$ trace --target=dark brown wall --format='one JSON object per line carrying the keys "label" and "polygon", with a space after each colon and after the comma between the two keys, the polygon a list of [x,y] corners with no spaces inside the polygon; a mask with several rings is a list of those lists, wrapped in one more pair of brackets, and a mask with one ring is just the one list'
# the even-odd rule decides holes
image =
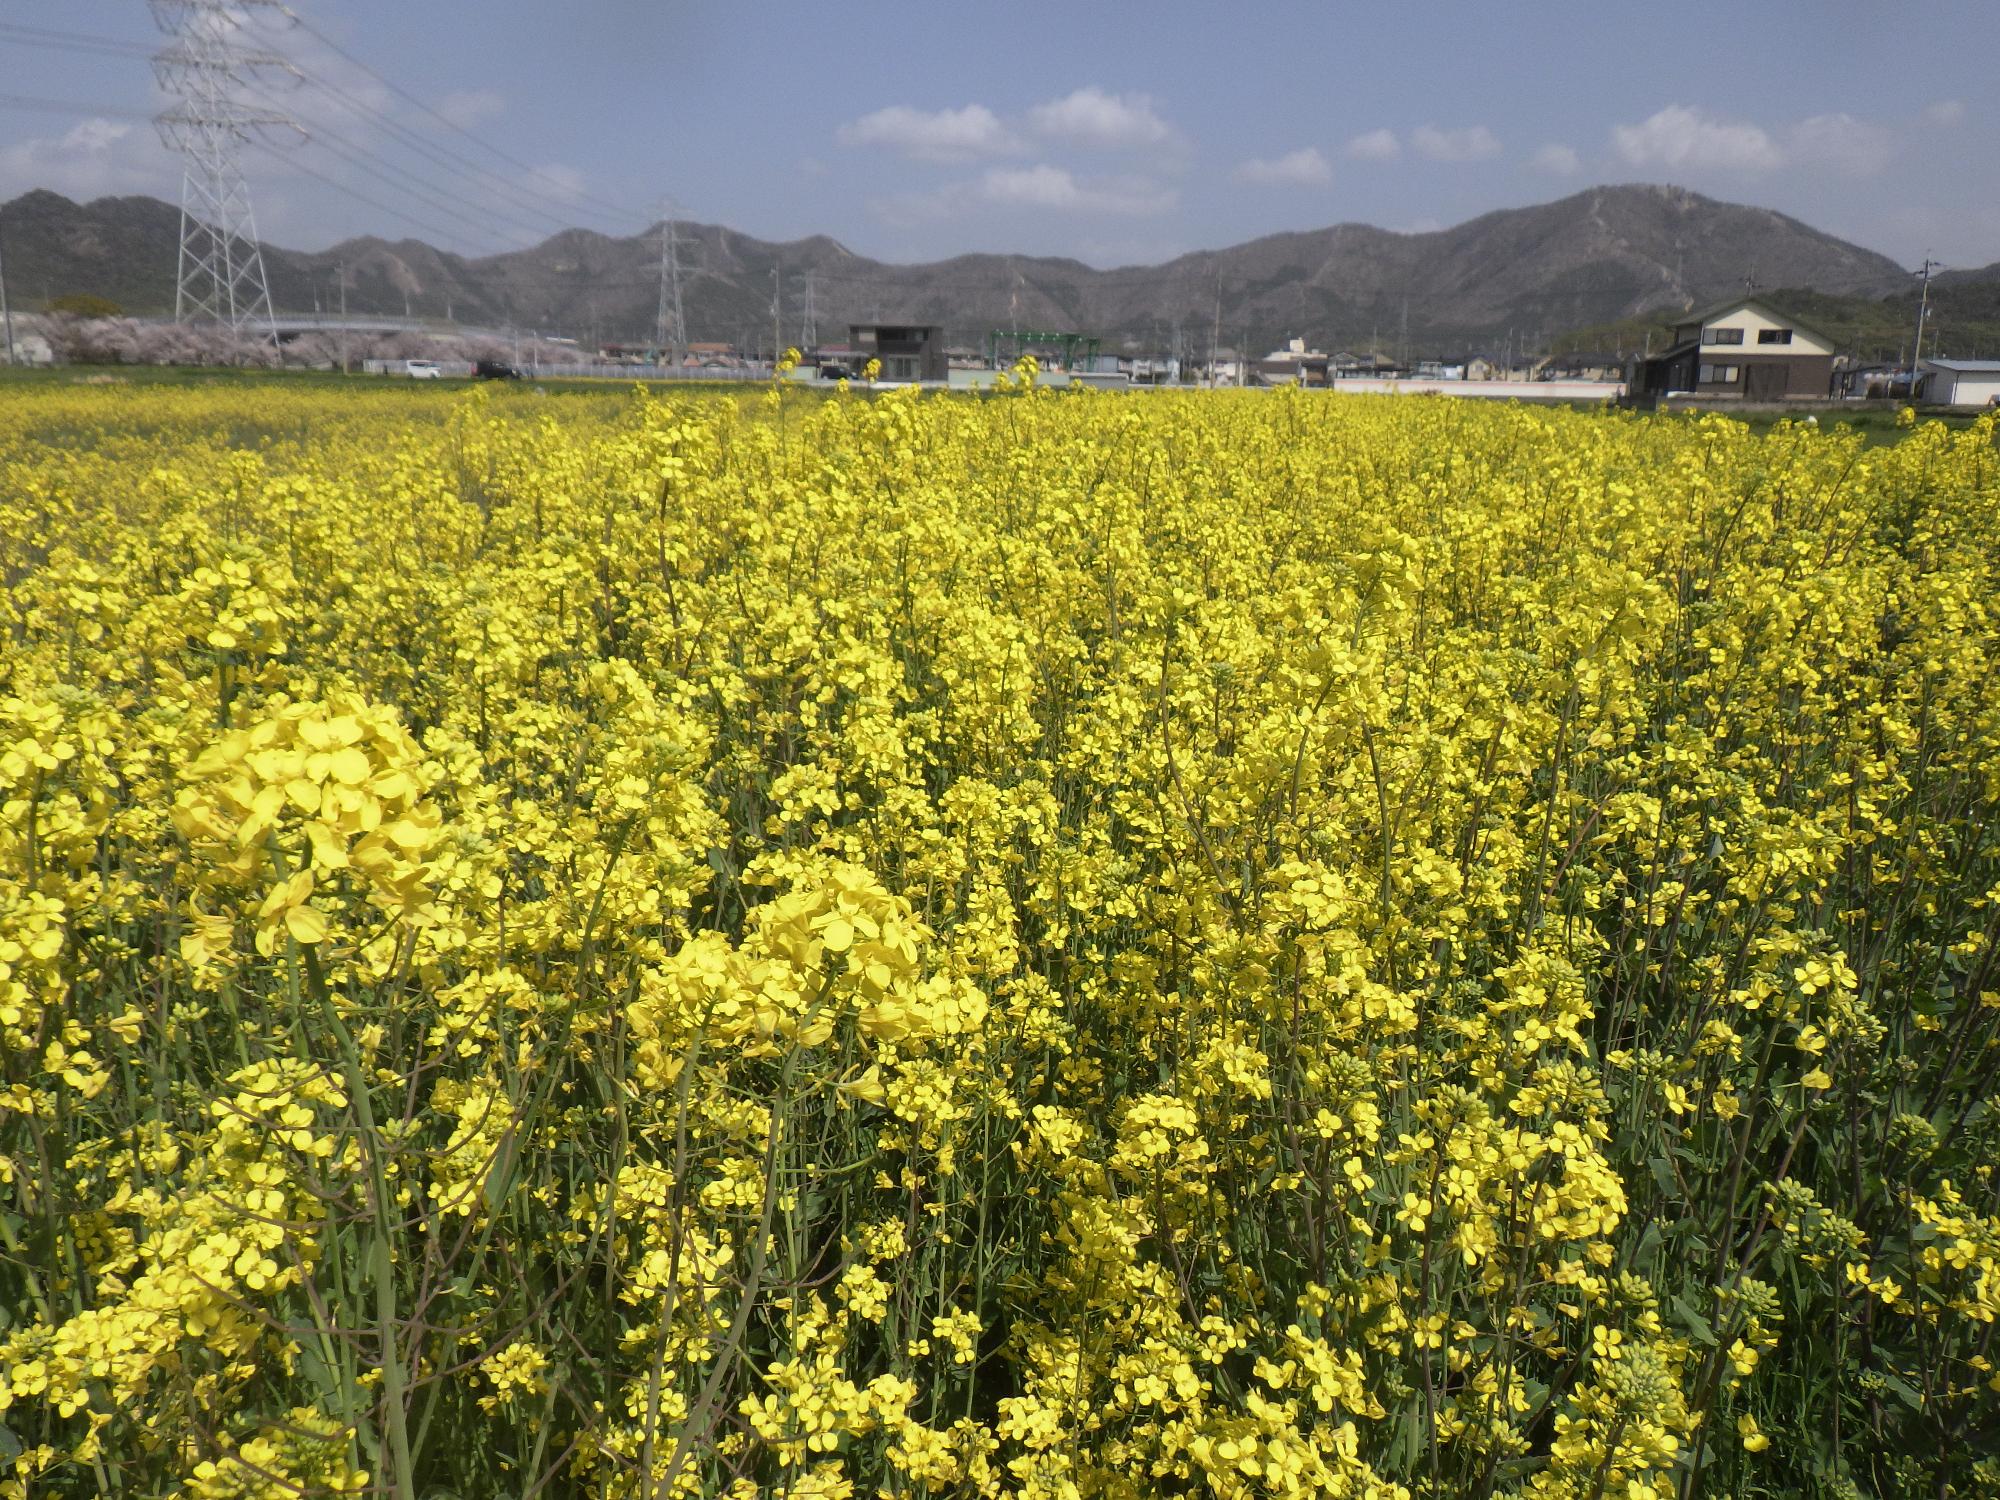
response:
{"label": "dark brown wall", "polygon": [[1708,395],[1750,394],[1763,395],[1761,389],[1753,393],[1750,385],[1752,369],[1780,367],[1786,372],[1783,387],[1773,394],[1788,398],[1824,398],[1831,394],[1833,355],[1769,355],[1747,354],[1737,349],[1718,349],[1703,350],[1699,363],[1734,365],[1740,373],[1734,382],[1701,382],[1693,387],[1698,393]]}

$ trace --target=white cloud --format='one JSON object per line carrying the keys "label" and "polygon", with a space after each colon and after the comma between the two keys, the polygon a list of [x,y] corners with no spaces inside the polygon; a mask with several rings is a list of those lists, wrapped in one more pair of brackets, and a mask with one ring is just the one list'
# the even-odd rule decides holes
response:
{"label": "white cloud", "polygon": [[1565,144],[1552,143],[1540,147],[1530,158],[1530,166],[1535,170],[1554,176],[1570,176],[1580,172],[1582,165],[1580,154],[1573,148]]}
{"label": "white cloud", "polygon": [[1843,113],[1813,116],[1788,129],[1785,135],[1788,154],[1795,162],[1821,164],[1861,175],[1873,175],[1888,165],[1896,147],[1892,132],[1884,126]]}
{"label": "white cloud", "polygon": [[1236,168],[1235,175],[1241,181],[1268,186],[1321,186],[1332,182],[1332,166],[1316,147],[1304,147],[1274,158],[1254,159],[1244,162]]}
{"label": "white cloud", "polygon": [[1379,128],[1356,136],[1347,143],[1346,153],[1350,158],[1368,161],[1388,161],[1397,159],[1401,154],[1401,144],[1393,131],[1387,128]]}
{"label": "white cloud", "polygon": [[1146,177],[1120,176],[1081,178],[1067,169],[1046,162],[1030,166],[990,168],[976,178],[949,183],[933,190],[898,193],[877,199],[872,206],[885,221],[901,227],[955,219],[980,209],[1000,209],[1015,213],[1043,211],[1134,217],[1157,215],[1172,210],[1178,199],[1174,190]]}
{"label": "white cloud", "polygon": [[1799,166],[1821,166],[1854,175],[1870,175],[1885,168],[1895,153],[1896,135],[1886,127],[1842,112],[1818,115],[1773,129],[1752,122],[1713,115],[1693,106],[1669,105],[1637,125],[1618,125],[1612,132],[1613,147],[1622,159],[1635,167],[1719,171],[1752,174]]}
{"label": "white cloud", "polygon": [[461,128],[468,128],[496,117],[505,110],[505,98],[495,90],[481,88],[456,91],[445,96],[437,106],[437,112],[447,120]]}
{"label": "white cloud", "polygon": [[1068,170],[1045,164],[1030,167],[990,169],[980,180],[978,191],[990,201],[1044,207],[1071,207],[1080,198],[1081,191],[1073,175]]}
{"label": "white cloud", "polygon": [[1954,99],[1936,101],[1925,109],[1925,119],[1933,125],[1952,126],[1963,122],[1967,112],[1964,102]]}
{"label": "white cloud", "polygon": [[992,110],[976,102],[958,109],[925,111],[902,105],[887,106],[843,125],[836,132],[836,140],[846,146],[876,146],[892,149],[911,159],[941,163],[961,163],[982,157],[1008,154],[1019,149],[1017,139]]}
{"label": "white cloud", "polygon": [[1126,148],[1159,145],[1169,142],[1175,133],[1158,112],[1149,96],[1142,94],[1111,94],[1094,85],[1076,90],[1064,98],[1033,106],[1026,119],[1033,133],[1050,140],[1082,147]]}
{"label": "white cloud", "polygon": [[1614,126],[1611,139],[1618,155],[1630,165],[1643,168],[1706,169],[1747,172],[1774,170],[1784,164],[1785,154],[1778,142],[1764,129],[1751,123],[1718,118],[1696,108],[1677,104],[1667,106],[1639,124]]}
{"label": "white cloud", "polygon": [[147,192],[166,196],[178,182],[178,174],[151,129],[98,117],[84,119],[58,136],[31,137],[0,149],[0,201],[35,188],[45,188],[79,201],[105,196]]}
{"label": "white cloud", "polygon": [[581,198],[587,190],[587,183],[583,173],[578,169],[561,163],[551,163],[534,168],[534,176],[542,184],[549,195],[564,200],[575,200]]}
{"label": "white cloud", "polygon": [[992,168],[976,183],[976,195],[995,205],[1062,209],[1089,212],[1144,215],[1163,212],[1173,206],[1175,194],[1143,178],[1078,179],[1069,170],[1044,163],[1024,168]]}
{"label": "white cloud", "polygon": [[1175,258],[1186,252],[1187,246],[1175,240],[1161,238],[1152,233],[1141,236],[1087,236],[1076,245],[1075,252],[1079,258],[1094,266],[1109,267],[1138,265],[1153,266]]}
{"label": "white cloud", "polygon": [[1428,124],[1417,127],[1412,134],[1412,145],[1417,153],[1432,160],[1447,162],[1471,162],[1497,156],[1501,150],[1500,143],[1488,126],[1478,125],[1457,129],[1447,129]]}

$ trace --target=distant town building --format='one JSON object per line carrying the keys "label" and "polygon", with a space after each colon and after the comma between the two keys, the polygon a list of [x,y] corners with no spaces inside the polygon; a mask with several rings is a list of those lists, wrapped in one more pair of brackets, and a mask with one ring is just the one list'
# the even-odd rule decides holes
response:
{"label": "distant town building", "polygon": [[1325,386],[1331,378],[1332,360],[1325,352],[1307,347],[1303,338],[1292,337],[1284,348],[1273,351],[1254,364],[1253,369],[1258,381],[1265,385],[1288,385]]}
{"label": "distant town building", "polygon": [[1948,358],[1925,358],[1917,366],[1917,393],[1920,400],[1941,405],[1978,406],[2000,404],[2000,360],[1977,360]]}
{"label": "distant town building", "polygon": [[1535,377],[1544,380],[1621,380],[1625,377],[1627,361],[1625,357],[1613,351],[1576,351],[1551,357],[1540,364]]}
{"label": "distant town building", "polygon": [[1335,378],[1370,378],[1374,379],[1397,378],[1405,373],[1396,360],[1386,354],[1372,352],[1360,355],[1341,353],[1331,357],[1330,364]]}
{"label": "distant town building", "polygon": [[1669,348],[1640,362],[1632,394],[1643,399],[1676,394],[1740,398],[1755,401],[1795,398],[1826,398],[1831,392],[1835,351],[1833,341],[1757,298],[1743,297],[1721,304],[1676,323]]}
{"label": "distant town building", "polygon": [[950,366],[940,327],[935,325],[874,323],[849,325],[849,343],[856,351],[855,357],[864,365],[871,359],[880,359],[879,378],[886,382],[947,381]]}

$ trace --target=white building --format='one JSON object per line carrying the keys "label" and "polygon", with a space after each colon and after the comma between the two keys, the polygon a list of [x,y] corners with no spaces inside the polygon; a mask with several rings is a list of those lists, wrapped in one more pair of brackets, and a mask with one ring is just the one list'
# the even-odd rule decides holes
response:
{"label": "white building", "polygon": [[1981,360],[1930,358],[1921,360],[1918,366],[1920,399],[1930,403],[1961,406],[1981,406],[2000,404],[2000,360]]}

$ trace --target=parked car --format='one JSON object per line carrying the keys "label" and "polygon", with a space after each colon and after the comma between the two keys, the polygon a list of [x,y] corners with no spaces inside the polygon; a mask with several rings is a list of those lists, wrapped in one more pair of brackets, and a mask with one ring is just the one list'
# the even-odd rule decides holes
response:
{"label": "parked car", "polygon": [[437,361],[420,359],[409,359],[404,362],[405,372],[409,378],[419,380],[434,380],[442,378],[442,373]]}
{"label": "parked car", "polygon": [[516,367],[503,361],[487,360],[480,360],[475,362],[473,373],[476,379],[487,380],[518,380],[523,378],[522,372]]}
{"label": "parked car", "polygon": [[818,378],[825,380],[852,379],[852,372],[846,365],[836,362],[823,362],[817,368]]}

